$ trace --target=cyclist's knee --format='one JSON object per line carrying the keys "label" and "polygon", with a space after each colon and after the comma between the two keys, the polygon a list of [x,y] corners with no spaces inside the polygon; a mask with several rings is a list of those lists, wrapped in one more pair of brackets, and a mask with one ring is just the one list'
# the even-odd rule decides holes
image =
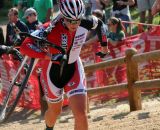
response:
{"label": "cyclist's knee", "polygon": [[75,120],[76,119],[78,119],[79,120],[87,118],[87,111],[82,109],[78,110],[74,113]]}
{"label": "cyclist's knee", "polygon": [[46,115],[55,116],[56,116],[56,117],[60,115],[61,113],[61,109],[54,109],[48,108],[46,112],[49,113]]}
{"label": "cyclist's knee", "polygon": [[50,114],[55,115],[57,116],[61,114],[62,108],[63,107],[59,104],[51,104],[48,106],[48,110],[47,110]]}

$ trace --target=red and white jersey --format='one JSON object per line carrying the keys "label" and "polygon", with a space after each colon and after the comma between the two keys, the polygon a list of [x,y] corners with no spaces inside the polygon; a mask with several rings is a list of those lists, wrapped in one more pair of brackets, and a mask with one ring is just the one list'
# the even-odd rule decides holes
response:
{"label": "red and white jersey", "polygon": [[[95,29],[99,38],[99,41],[102,43],[108,42],[106,42],[106,38],[104,38],[106,33],[103,28],[103,23],[97,18],[93,16],[88,18],[83,18],[81,21],[81,23],[76,32],[69,32],[69,31],[65,26],[63,20],[63,18],[57,18],[56,22],[53,22],[44,24],[42,28],[32,33],[32,35],[37,35],[35,36],[43,37],[44,30],[49,26],[52,24],[52,28],[53,27],[51,31],[47,36],[47,40],[65,49],[67,53],[68,59],[68,64],[75,62],[78,58],[79,57],[82,46],[85,42],[88,31],[92,29]],[[28,38],[26,38],[22,45],[20,49],[21,53],[29,56],[35,58],[44,58],[46,54],[38,49],[33,45],[32,45],[34,41],[32,39]],[[49,52],[52,54],[61,53],[57,50],[52,48],[49,48]]]}

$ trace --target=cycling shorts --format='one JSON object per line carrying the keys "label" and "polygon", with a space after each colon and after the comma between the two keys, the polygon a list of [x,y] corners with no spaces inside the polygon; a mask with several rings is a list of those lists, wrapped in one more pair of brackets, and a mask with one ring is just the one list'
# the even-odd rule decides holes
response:
{"label": "cycling shorts", "polygon": [[47,63],[43,64],[43,66],[40,80],[42,85],[46,100],[48,101],[46,102],[54,103],[59,102],[64,99],[62,98],[65,92],[68,98],[74,95],[81,94],[85,94],[87,93],[85,85],[86,85],[84,69],[80,59],[79,59],[74,63],[68,65],[70,66],[65,66],[62,76],[60,78],[59,71],[59,65],[54,64],[50,61]]}

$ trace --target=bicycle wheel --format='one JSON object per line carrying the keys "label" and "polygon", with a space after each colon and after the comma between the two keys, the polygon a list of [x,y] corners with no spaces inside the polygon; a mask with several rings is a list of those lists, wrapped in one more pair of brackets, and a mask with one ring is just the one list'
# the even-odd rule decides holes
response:
{"label": "bicycle wheel", "polygon": [[[5,82],[7,81],[2,82],[1,92],[0,93],[1,99],[0,104],[1,102],[0,113],[0,122],[5,122],[10,116],[14,110],[17,105],[19,100],[26,85],[31,73],[34,66],[35,60],[34,58],[31,58],[29,62],[28,59],[28,57],[25,57],[19,68],[17,70],[16,74],[9,84],[10,85],[6,87]],[[26,67],[26,62],[28,65],[27,70],[25,69]],[[3,74],[0,75],[3,76]],[[2,80],[2,76],[1,79]]]}

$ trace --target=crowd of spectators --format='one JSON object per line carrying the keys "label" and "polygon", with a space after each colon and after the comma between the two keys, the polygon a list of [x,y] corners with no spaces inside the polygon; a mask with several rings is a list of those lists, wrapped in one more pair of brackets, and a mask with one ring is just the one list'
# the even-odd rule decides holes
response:
{"label": "crowd of spectators", "polygon": [[[17,32],[13,26],[14,24],[19,31],[32,33],[34,30],[38,29],[40,25],[50,20],[53,16],[53,12],[58,12],[58,0],[12,0],[12,6],[13,6],[8,12],[8,22],[6,32],[6,36],[4,36],[3,31],[3,30],[0,26],[0,44],[12,45],[13,43],[14,36]],[[140,15],[140,21],[138,22],[145,23],[147,20],[147,23],[152,23],[153,19],[153,16],[159,11],[158,6],[159,4],[154,4],[155,3],[160,0],[144,0],[133,0],[83,0],[85,4],[86,10],[85,16],[87,17],[90,15],[94,15],[102,20],[105,24],[107,30],[109,27],[108,33],[110,33],[111,28],[112,28],[117,25],[111,24],[110,23],[112,18],[117,18],[124,22],[123,23],[123,24],[125,28],[124,33],[125,31],[125,36],[132,35],[132,26],[126,22],[124,21],[128,21],[131,22],[132,20],[130,12],[130,6],[137,5],[135,6],[138,10]],[[105,12],[107,7],[111,7],[111,8],[110,12]],[[94,35],[94,32],[90,32],[88,35],[88,40],[91,35]],[[106,13],[109,13],[110,18],[106,17]],[[2,0],[1,2],[2,7],[4,5],[4,1]],[[153,6],[153,3],[154,5],[155,8],[151,10]],[[148,17],[146,17],[146,14],[148,14]]]}

